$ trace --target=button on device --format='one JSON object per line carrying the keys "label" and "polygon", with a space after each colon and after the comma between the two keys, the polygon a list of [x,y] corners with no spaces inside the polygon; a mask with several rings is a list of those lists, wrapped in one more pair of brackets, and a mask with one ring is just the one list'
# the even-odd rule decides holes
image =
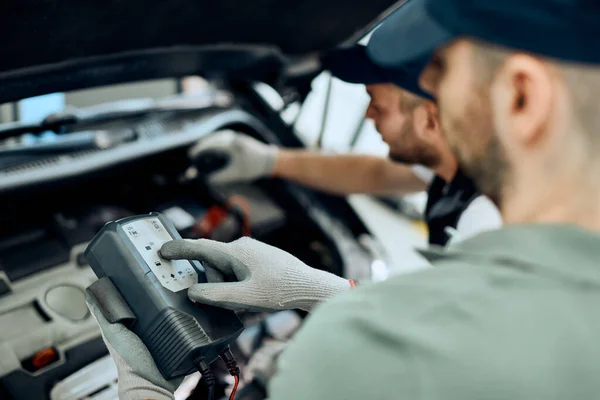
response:
{"label": "button on device", "polygon": [[89,311],[86,305],[84,293],[79,287],[68,285],[54,287],[48,290],[45,296],[45,302],[50,309],[63,317],[73,321],[79,321],[87,317]]}

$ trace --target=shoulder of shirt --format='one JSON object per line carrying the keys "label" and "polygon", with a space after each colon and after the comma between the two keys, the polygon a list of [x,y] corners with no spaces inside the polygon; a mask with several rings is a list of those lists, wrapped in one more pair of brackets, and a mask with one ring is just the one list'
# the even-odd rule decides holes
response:
{"label": "shoulder of shirt", "polygon": [[[418,381],[412,361],[398,354],[414,344],[405,336],[418,322],[418,314],[430,306],[433,299],[446,296],[442,282],[436,283],[436,277],[446,273],[431,269],[403,276],[393,277],[383,282],[362,284],[355,288],[322,303],[315,309],[279,359],[278,373],[271,383],[270,392],[273,397],[289,400],[297,400],[309,398],[341,398],[349,400],[369,398],[393,398],[401,395],[410,398],[416,391],[415,385]],[[388,382],[393,374],[398,379],[398,372],[389,371],[403,371],[403,385],[401,389],[394,386],[378,385],[374,393],[373,380],[382,377]],[[349,379],[353,384],[339,386],[335,383]],[[369,365],[369,373],[354,374]]]}
{"label": "shoulder of shirt", "polygon": [[[465,291],[478,290],[478,285],[482,284],[481,274],[485,274],[484,269],[465,260],[444,260],[443,266],[428,268],[408,274],[394,276],[382,282],[361,284],[355,289],[334,298],[322,304],[315,312],[314,317],[328,319],[335,313],[337,319],[347,317],[354,319],[359,318],[369,320],[390,313],[402,318],[402,323],[398,323],[398,330],[413,318],[418,318],[422,312],[438,306],[442,307],[446,303],[454,303],[464,295]],[[398,320],[392,319],[389,323],[396,324]]]}
{"label": "shoulder of shirt", "polygon": [[461,215],[457,223],[457,230],[460,236],[460,240],[464,240],[482,232],[500,228],[503,224],[502,218],[498,209],[488,197],[480,195],[471,202]]}
{"label": "shoulder of shirt", "polygon": [[[272,383],[272,392],[282,398],[294,400],[308,398],[335,398],[354,399],[371,398],[373,375],[384,376],[392,371],[403,371],[403,384],[401,389],[391,386],[392,390],[382,386],[377,389],[377,398],[392,398],[401,395],[412,398],[417,391],[419,365],[415,365],[413,350],[421,346],[415,342],[414,332],[420,332],[436,343],[443,341],[451,324],[456,329],[463,324],[460,316],[449,321],[454,313],[448,311],[453,308],[462,296],[455,290],[457,282],[467,285],[476,281],[467,277],[475,267],[457,265],[455,269],[446,265],[441,268],[432,268],[405,275],[392,277],[383,282],[363,284],[321,304],[313,311],[307,321],[281,357],[279,363],[279,375]],[[346,378],[351,374],[353,384],[341,389],[333,383]],[[370,373],[356,376],[351,371],[366,365],[373,369]],[[445,329],[439,329],[441,317]],[[319,380],[323,376],[329,376],[327,380]],[[398,379],[398,372],[394,372],[394,376]]]}

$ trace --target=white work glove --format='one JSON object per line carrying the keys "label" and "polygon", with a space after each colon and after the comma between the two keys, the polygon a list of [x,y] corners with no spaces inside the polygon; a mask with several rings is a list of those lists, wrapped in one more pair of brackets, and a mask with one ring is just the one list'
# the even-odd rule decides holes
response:
{"label": "white work glove", "polygon": [[[188,291],[189,298],[193,301],[234,310],[267,311],[267,312],[294,309],[309,311],[318,303],[351,287],[349,281],[326,272],[308,266],[292,255],[281,250],[250,238],[245,237],[230,243],[223,243],[210,240],[176,240],[165,243],[162,247],[161,254],[164,258],[173,260],[184,259],[202,261],[207,271],[208,283],[193,285]],[[225,283],[223,277],[234,282]]]}
{"label": "white work glove", "polygon": [[165,380],[154,362],[150,353],[139,337],[120,323],[111,324],[107,321],[90,296],[86,294],[86,301],[89,309],[99,325],[103,339],[116,365],[118,373],[118,391],[120,400],[138,400],[142,399],[165,400],[174,400],[173,394],[184,378],[179,378],[169,381]]}
{"label": "white work glove", "polygon": [[208,154],[215,151],[229,155],[229,163],[225,166],[209,175],[210,183],[223,184],[237,182],[246,182],[269,176],[273,173],[279,148],[273,145],[267,145],[244,134],[238,133],[229,130],[214,133],[206,138],[201,140],[193,147],[189,150],[188,154],[191,160],[201,158],[203,154]]}

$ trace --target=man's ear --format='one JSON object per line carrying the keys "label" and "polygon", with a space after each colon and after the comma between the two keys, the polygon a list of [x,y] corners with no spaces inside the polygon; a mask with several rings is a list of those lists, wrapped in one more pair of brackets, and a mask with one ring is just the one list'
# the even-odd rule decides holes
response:
{"label": "man's ear", "polygon": [[438,111],[437,107],[433,102],[427,101],[415,108],[413,118],[415,126],[415,132],[418,138],[427,142],[431,142],[438,141],[441,134]]}
{"label": "man's ear", "polygon": [[501,125],[500,129],[511,133],[512,137],[527,147],[542,139],[545,126],[552,117],[555,86],[553,87],[552,70],[546,63],[529,55],[517,54],[508,58],[501,69],[492,89],[492,104],[495,122]]}

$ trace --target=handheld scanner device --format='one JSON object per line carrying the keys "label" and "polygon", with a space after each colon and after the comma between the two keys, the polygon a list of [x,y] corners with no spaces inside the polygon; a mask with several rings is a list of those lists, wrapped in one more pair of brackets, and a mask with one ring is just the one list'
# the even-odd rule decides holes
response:
{"label": "handheld scanner device", "polygon": [[194,284],[207,282],[205,271],[200,262],[183,260],[168,261],[160,256],[160,249],[164,242],[182,238],[171,223],[158,212],[126,218],[107,223],[87,247],[84,256],[99,279],[87,288],[88,294],[92,297],[107,320],[111,323],[120,322],[134,332],[146,346],[166,380],[190,374],[197,370],[200,363],[211,364],[237,338],[244,328],[234,311],[193,303],[187,296],[187,289]]}

